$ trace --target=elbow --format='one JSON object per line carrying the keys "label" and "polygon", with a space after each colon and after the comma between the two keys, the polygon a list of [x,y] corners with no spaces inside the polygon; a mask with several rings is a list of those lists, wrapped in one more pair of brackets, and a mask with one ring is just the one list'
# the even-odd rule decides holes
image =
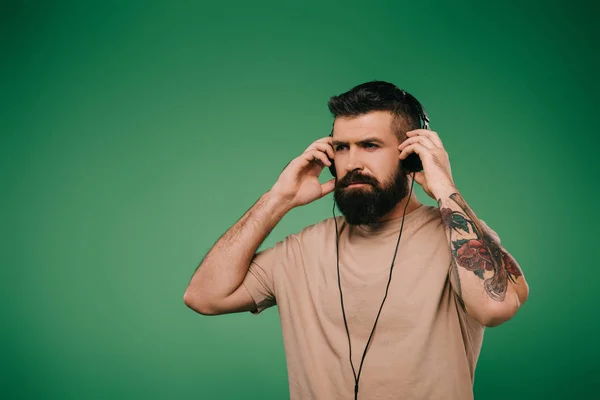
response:
{"label": "elbow", "polygon": [[188,288],[185,292],[183,298],[184,304],[189,308],[199,314],[204,315],[216,315],[214,308],[210,306],[210,304],[200,298],[197,294],[192,292]]}
{"label": "elbow", "polygon": [[486,327],[494,327],[502,324],[513,318],[529,296],[529,287],[526,281],[524,279],[519,285],[509,288],[503,301],[496,301],[488,298],[487,304],[481,310],[481,314],[475,318]]}
{"label": "elbow", "polygon": [[193,294],[192,294],[189,290],[189,289],[184,292],[183,299],[184,303],[188,308],[193,309],[195,305],[194,298]]}
{"label": "elbow", "polygon": [[519,309],[521,304],[518,297],[515,295],[510,298],[507,297],[504,302],[491,301],[486,308],[483,316],[479,319],[482,324],[487,327],[495,327],[504,323],[513,318]]}
{"label": "elbow", "polygon": [[500,325],[512,318],[512,316],[504,314],[492,314],[494,315],[489,315],[484,318],[480,321],[485,327],[495,327]]}
{"label": "elbow", "polygon": [[528,281],[523,280],[523,281],[519,288],[517,289],[518,293],[518,298],[521,305],[525,303],[525,302],[528,298],[529,294],[529,286],[527,282]]}

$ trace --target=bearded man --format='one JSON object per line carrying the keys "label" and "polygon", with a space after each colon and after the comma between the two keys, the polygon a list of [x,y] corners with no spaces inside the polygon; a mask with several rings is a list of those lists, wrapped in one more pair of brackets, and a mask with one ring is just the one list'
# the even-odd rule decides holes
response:
{"label": "bearded man", "polygon": [[[184,293],[184,303],[199,314],[214,315],[238,312],[258,313],[277,304],[283,334],[291,399],[472,399],[475,369],[486,327],[494,327],[512,318],[528,297],[529,287],[517,262],[501,244],[498,235],[476,216],[453,182],[448,155],[438,134],[429,129],[427,114],[415,98],[389,82],[373,81],[362,84],[328,100],[334,121],[331,134],[315,141],[283,170],[275,184],[218,240],[199,265]],[[313,224],[258,253],[258,247],[287,212],[331,193],[341,214]],[[421,204],[412,190],[415,182],[437,202],[437,208]],[[318,177],[327,166],[335,177],[322,184]]]}

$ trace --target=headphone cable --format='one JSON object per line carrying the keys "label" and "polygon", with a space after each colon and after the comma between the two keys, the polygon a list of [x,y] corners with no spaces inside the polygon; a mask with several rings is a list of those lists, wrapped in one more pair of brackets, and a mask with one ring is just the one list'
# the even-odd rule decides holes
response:
{"label": "headphone cable", "polygon": [[363,364],[369,344],[372,338],[380,315],[384,304],[387,297],[389,288],[391,281],[394,264],[396,257],[403,228],[406,211],[412,193],[414,182],[414,171],[413,174],[413,178],[411,183],[410,190],[404,209],[400,230],[395,249],[394,254],[390,268],[389,276],[384,297],[379,309],[376,319],[364,350],[359,368],[358,375],[356,372],[352,359],[352,354],[351,341],[346,317],[343,300],[339,266],[339,236],[337,222],[335,216],[335,200],[334,202],[332,211],[333,211],[334,220],[336,231],[336,259],[338,279],[338,284],[340,295],[342,313],[345,327],[348,339],[349,349],[349,356],[355,382],[354,393],[354,399],[358,400],[359,382]]}

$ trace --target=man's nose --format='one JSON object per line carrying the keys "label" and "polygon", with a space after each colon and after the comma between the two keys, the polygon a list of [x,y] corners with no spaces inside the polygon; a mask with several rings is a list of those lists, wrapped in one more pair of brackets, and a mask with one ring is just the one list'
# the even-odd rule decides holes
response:
{"label": "man's nose", "polygon": [[361,159],[360,154],[355,148],[353,149],[351,148],[348,153],[348,156],[346,160],[346,171],[349,172],[357,170],[359,170],[359,171],[363,169],[364,165]]}

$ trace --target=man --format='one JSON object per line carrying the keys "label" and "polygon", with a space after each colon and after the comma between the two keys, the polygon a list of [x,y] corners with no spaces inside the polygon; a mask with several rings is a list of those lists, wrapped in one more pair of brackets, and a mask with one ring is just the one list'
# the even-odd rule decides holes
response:
{"label": "man", "polygon": [[[312,143],[304,152],[288,164],[276,182],[239,221],[222,236],[204,258],[183,296],[186,305],[200,314],[211,315],[248,311],[256,314],[273,305],[278,305],[286,354],[291,399],[426,399],[463,400],[472,398],[474,374],[485,327],[496,326],[512,318],[528,297],[528,286],[517,262],[500,244],[500,239],[469,207],[454,184],[447,154],[437,132],[420,128],[424,113],[414,98],[390,83],[370,81],[329,100],[329,107],[334,117],[333,133]],[[342,214],[311,225],[257,254],[257,249],[281,218],[291,209],[314,201],[332,192]],[[411,190],[415,181],[437,202],[438,208],[421,204]],[[317,180],[325,166],[330,167],[336,177],[322,184]],[[423,170],[410,172],[406,158],[419,157]]]}

